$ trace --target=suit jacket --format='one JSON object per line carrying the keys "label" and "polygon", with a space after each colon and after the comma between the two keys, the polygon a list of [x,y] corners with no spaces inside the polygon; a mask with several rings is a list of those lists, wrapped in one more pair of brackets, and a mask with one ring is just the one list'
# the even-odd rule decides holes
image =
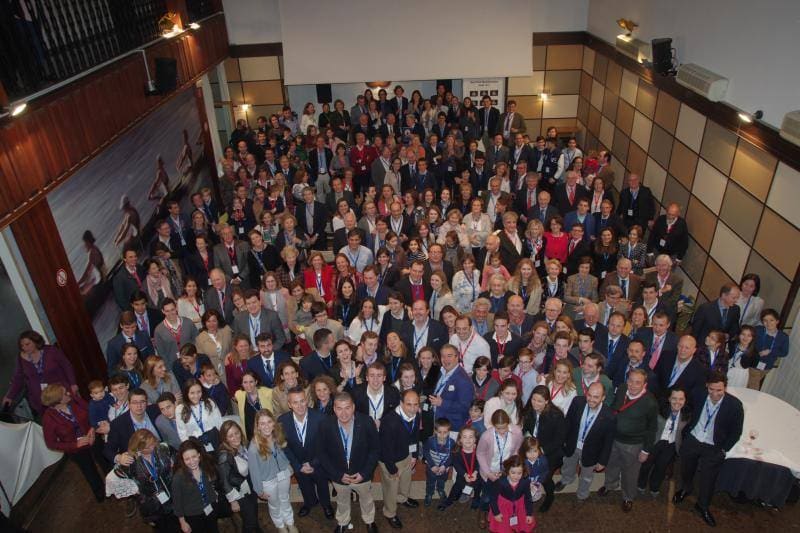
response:
{"label": "suit jacket", "polygon": [[621,216],[624,222],[628,228],[635,224],[640,225],[646,232],[647,228],[647,222],[655,218],[655,205],[653,196],[651,191],[648,187],[641,185],[639,189],[636,200],[633,199],[630,189],[625,187],[620,194],[620,201],[617,210],[617,214]]}
{"label": "suit jacket", "polygon": [[[587,256],[592,256],[592,250],[589,242],[585,240],[581,240],[578,244],[574,246],[572,253],[569,253],[566,266],[568,276],[570,276],[577,273],[580,259]],[[570,243],[573,241],[570,238]],[[568,252],[569,252],[569,244],[568,245]],[[591,218],[588,216],[587,220]]]}
{"label": "suit jacket", "polygon": [[294,414],[290,411],[279,416],[278,421],[282,426],[286,441],[286,446],[284,452],[294,471],[298,472],[304,463],[308,463],[313,467],[319,465],[319,459],[317,455],[319,432],[319,427],[326,416],[315,409],[308,408],[306,415],[307,424],[304,444],[300,441],[294,421]]}
{"label": "suit jacket", "polygon": [[[336,199],[336,194],[333,190],[326,195],[325,206],[328,214],[336,213],[337,204],[339,200],[344,199],[352,206],[356,206],[355,201],[352,191],[343,190],[340,199]],[[319,226],[316,222],[317,214],[315,206],[314,219],[315,217],[315,227]]]}
{"label": "suit jacket", "polygon": [[487,136],[491,137],[496,134],[498,121],[499,121],[500,113],[498,109],[494,107],[490,107],[488,111],[488,130],[486,127],[486,120],[487,112],[486,108],[482,107],[478,110],[477,119],[479,130],[481,136]]}
{"label": "suit jacket", "polygon": [[[334,232],[333,239],[333,250],[340,250],[348,245],[348,230],[345,228],[339,228]],[[367,243],[367,234],[362,228],[356,227],[355,230],[360,234],[362,243],[373,251],[373,256],[376,254],[377,250],[373,250]]]}
{"label": "suit jacket", "polygon": [[703,303],[696,309],[692,319],[692,334],[701,344],[711,330],[719,330],[728,334],[730,338],[735,338],[739,330],[740,307],[735,304],[728,309],[725,323],[723,323],[722,316],[719,307],[719,299]]}
{"label": "suit jacket", "polygon": [[398,116],[398,123],[401,123],[403,116],[408,112],[409,104],[408,98],[402,97],[399,104],[397,98],[398,97],[394,96],[387,99],[389,107],[391,113]]}
{"label": "suit jacket", "polygon": [[[410,278],[405,277],[395,284],[395,288],[403,297],[405,303],[410,306],[413,302]],[[429,283],[424,278],[422,283],[426,302],[430,300],[431,292],[432,290]]]}
{"label": "suit jacket", "polygon": [[[106,360],[109,373],[122,360],[122,347],[126,342],[123,334],[120,332],[108,341],[106,351]],[[133,342],[139,350],[139,359],[143,362],[150,356],[155,354],[154,348],[149,335],[145,334],[137,329],[133,338]]]}
{"label": "suit jacket", "polygon": [[[316,180],[319,175],[320,168],[319,167],[319,154],[317,148],[314,148],[309,151],[308,158],[308,163],[311,170],[311,174],[312,180]],[[325,162],[326,168],[323,170],[327,173],[329,172],[330,164],[333,159],[333,152],[328,148],[324,148],[323,153],[324,151]]]}
{"label": "suit jacket", "polygon": [[377,191],[380,192],[384,183],[386,173],[386,169],[380,157],[377,157],[372,163],[370,167],[370,173],[372,182],[375,186]]}
{"label": "suit jacket", "polygon": [[322,360],[318,352],[315,350],[300,360],[300,366],[308,382],[310,382],[319,375],[328,375],[331,369],[336,362],[334,353],[329,354],[330,367],[327,366]]}
{"label": "suit jacket", "polygon": [[139,283],[123,264],[113,277],[112,286],[115,301],[120,310],[127,310],[131,309],[130,298],[134,292],[140,290],[140,283],[144,284],[146,272],[142,265],[137,265],[136,269],[139,279]]}
{"label": "suit jacket", "polygon": [[[271,333],[273,336],[273,348],[277,353],[287,342],[281,322],[278,313],[270,309],[262,308],[259,316],[260,327],[259,331],[265,333]],[[235,333],[241,333],[250,337],[249,313],[242,313],[234,318],[233,325],[233,329]]]}
{"label": "suit jacket", "polygon": [[[654,338],[654,333],[652,327],[646,327],[639,330],[634,337],[636,339],[641,341],[645,344],[646,350],[645,360],[649,363],[651,358]],[[677,353],[678,336],[673,331],[667,331],[661,347],[661,350],[659,360],[670,353]]]}
{"label": "suit jacket", "polygon": [[262,386],[270,388],[274,386],[274,379],[277,374],[277,369],[283,362],[291,359],[289,354],[281,351],[273,351],[273,358],[274,365],[273,372],[273,379],[270,380],[265,370],[263,361],[260,355],[256,354],[246,361],[248,370],[252,371],[258,375]]}
{"label": "suit jacket", "polygon": [[516,177],[516,166],[520,161],[529,162],[532,155],[532,148],[527,144],[523,144],[518,154],[516,145],[509,145],[509,164],[512,175]]}
{"label": "suit jacket", "polygon": [[[578,184],[576,184],[574,194],[574,201],[570,203],[566,183],[562,183],[557,185],[554,194],[553,201],[559,210],[560,213],[567,214],[576,210],[578,201],[583,198],[588,198],[586,189]],[[568,232],[570,227],[568,225],[564,230]]]}
{"label": "suit jacket", "polygon": [[[516,357],[519,350],[526,346],[527,343],[519,336],[512,332],[511,333],[511,338],[506,343],[503,350],[503,357],[507,356]],[[488,331],[483,337],[489,346],[490,348],[490,356],[492,368],[496,368],[500,359],[500,354],[494,331]],[[471,371],[473,369],[467,369]]]}
{"label": "suit jacket", "polygon": [[[581,467],[592,467],[596,465],[607,465],[616,430],[616,416],[610,407],[603,403],[595,420],[585,437],[582,450],[581,459]],[[564,446],[564,452],[566,456],[571,456],[575,452],[578,440],[583,429],[580,424],[587,403],[585,396],[576,396],[572,402],[566,416],[567,431]]]}
{"label": "suit jacket", "polygon": [[[383,285],[379,285],[374,297],[376,304],[381,305],[388,305],[388,289]],[[356,293],[356,297],[358,301],[363,301],[368,295],[367,287],[362,282],[357,288]]]}
{"label": "suit jacket", "polygon": [[599,238],[601,231],[609,226],[613,230],[614,236],[618,238],[621,235],[627,234],[627,230],[621,218],[613,212],[607,219],[603,219],[600,213],[594,213],[593,216],[595,220],[594,224],[595,232],[595,237]]}
{"label": "suit jacket", "polygon": [[686,253],[688,246],[688,238],[689,236],[688,227],[684,219],[680,217],[674,223],[670,231],[666,231],[668,227],[667,222],[666,215],[661,215],[655,220],[648,242],[648,249],[658,254],[665,254],[682,259]]}
{"label": "suit jacket", "polygon": [[510,152],[508,147],[502,146],[498,148],[493,145],[486,149],[486,155],[487,159],[486,166],[490,169],[494,169],[497,163],[504,162],[509,164],[510,158]]}
{"label": "suit jacket", "polygon": [[[389,412],[394,410],[400,403],[400,394],[397,388],[388,383],[384,383],[383,388],[383,409],[381,418]],[[356,411],[365,415],[370,416],[370,400],[367,393],[367,382],[356,386],[352,394],[354,400]]]}
{"label": "suit jacket", "polygon": [[[249,279],[249,270],[248,257],[249,245],[243,241],[236,241],[234,245],[236,256],[236,263],[238,270],[238,277],[246,284]],[[229,281],[235,277],[231,261],[225,244],[221,243],[214,246],[213,251],[215,267],[223,269]]]}
{"label": "suit jacket", "polygon": [[540,418],[537,438],[542,449],[552,467],[560,465],[564,455],[564,442],[566,437],[567,427],[565,418],[563,412],[555,406],[551,406],[548,410],[543,411],[541,415],[537,415],[535,411],[531,409],[525,415],[523,419],[523,433],[526,435],[533,435],[537,416]]}
{"label": "suit jacket", "polygon": [[[683,278],[675,273],[670,273],[665,284],[671,286],[671,291],[663,292],[659,298],[665,305],[669,309],[673,319],[677,313],[677,304],[682,292]],[[644,276],[647,281],[659,284],[657,272],[650,272]]]}
{"label": "suit jacket", "polygon": [[[605,345],[607,350],[608,338],[608,330],[606,326],[599,322],[597,322],[594,327],[595,337],[595,352],[598,346]],[[581,319],[574,322],[575,330],[579,332],[587,327],[584,319]]]}
{"label": "suit jacket", "polygon": [[206,291],[204,297],[204,302],[206,310],[214,309],[222,315],[227,324],[232,324],[233,322],[234,314],[233,316],[234,307],[232,299],[232,287],[230,283],[226,283],[224,291],[224,300],[221,304],[218,291],[213,287],[209,287]]}
{"label": "suit jacket", "polygon": [[[515,112],[513,115],[509,126],[510,136],[513,140],[513,135],[516,133],[523,133],[526,131],[526,127],[524,117],[519,112]],[[509,113],[506,112],[501,114],[498,121],[496,133],[504,133],[505,123]]]}
{"label": "suit jacket", "polygon": [[[442,400],[442,404],[434,410],[436,418],[447,418],[451,423],[451,431],[458,431],[462,428],[469,418],[469,407],[475,395],[472,381],[464,369],[458,366],[449,378],[445,387],[440,391],[439,395]],[[434,392],[438,383],[434,383]],[[444,373],[443,367],[440,372]]]}
{"label": "suit jacket", "polygon": [[609,346],[610,338],[606,336],[605,342],[601,344],[595,343],[595,350],[603,355],[606,359],[605,369],[607,374],[617,384],[614,377],[617,366],[626,366],[628,362],[627,350],[630,340],[626,335],[621,335],[618,339],[614,349],[613,353],[609,354]]}
{"label": "suit jacket", "polygon": [[[622,297],[632,302],[638,302],[641,296],[641,278],[635,274],[631,272],[628,277],[628,293],[627,298]],[[608,286],[612,285],[616,285],[621,287],[619,277],[616,271],[608,273],[600,287],[600,293],[603,294]]]}
{"label": "suit jacket", "polygon": [[297,228],[310,236],[319,235],[321,241],[325,241],[325,228],[329,219],[329,214],[325,204],[314,200],[313,207],[313,223],[306,218],[307,209],[305,203],[298,204],[295,209],[295,216],[298,222]]}
{"label": "suit jacket", "polygon": [[352,424],[352,432],[349,438],[350,460],[348,464],[340,431],[339,423],[337,417],[324,417],[319,426],[316,455],[323,471],[330,480],[340,484],[344,474],[360,474],[365,481],[371,480],[379,458],[380,443],[377,429],[372,420],[366,415],[356,412],[353,417]]}
{"label": "suit jacket", "polygon": [[[515,245],[507,235],[505,231],[501,231],[498,235],[500,240],[500,246],[499,251],[502,259],[502,263],[509,272],[514,272],[519,262],[522,258],[521,252],[518,252]],[[524,236],[518,234],[520,241],[524,241]]]}
{"label": "suit jacket", "polygon": [[[744,413],[741,401],[733,395],[726,393],[722,400],[715,420],[713,437],[714,445],[719,447],[727,453],[738,441],[741,436],[743,425]],[[703,391],[695,397],[693,404],[698,407],[694,409],[690,422],[684,428],[684,437],[690,434],[698,423],[706,400],[708,396],[707,392]]]}
{"label": "suit jacket", "polygon": [[[595,225],[596,219],[591,213],[587,213],[582,223],[581,223],[584,229],[584,235],[583,240],[589,244],[591,237],[595,235],[596,231]],[[573,225],[579,223],[578,214],[576,210],[575,211],[567,212],[564,219],[564,231],[570,232]]]}
{"label": "suit jacket", "polygon": [[[177,360],[178,356],[179,347],[172,334],[162,322],[156,326],[153,340],[156,353],[163,358],[168,368]],[[193,343],[198,333],[196,328],[191,320],[181,316],[180,337],[180,347],[188,343]]]}
{"label": "suit jacket", "polygon": [[[402,218],[402,223],[400,233],[408,236],[412,233],[413,227],[413,223],[411,219],[403,211]],[[389,230],[393,231],[397,233],[391,216],[387,216],[386,220]]]}
{"label": "suit jacket", "polygon": [[[110,430],[107,436],[108,437],[103,449],[103,455],[109,462],[113,464],[115,456],[128,450],[128,445],[131,437],[135,431],[130,412],[128,411],[119,416],[112,421],[110,425]],[[156,427],[154,419],[146,412],[143,415],[149,419],[154,428]],[[157,434],[157,440],[162,441],[161,436]]]}
{"label": "suit jacket", "polygon": [[[433,319],[429,319],[428,324],[427,339],[425,345],[432,347],[437,351],[445,344],[449,341],[448,328],[442,323]],[[416,355],[414,348],[414,321],[404,322],[399,333],[401,338],[407,347],[412,357]],[[416,347],[420,349],[423,345]]]}
{"label": "suit jacket", "polygon": [[513,205],[514,209],[518,214],[527,216],[527,214],[537,205],[538,194],[543,190],[539,185],[531,192],[532,198],[530,209],[528,207],[528,198],[529,192],[526,185],[523,185],[523,188],[518,190]]}
{"label": "suit jacket", "polygon": [[431,169],[426,170],[426,174],[423,176],[419,173],[419,169],[415,166],[415,171],[413,175],[408,164],[401,167],[401,188],[403,192],[414,190],[421,194],[426,188],[431,188],[436,191],[437,189],[436,177]]}
{"label": "suit jacket", "polygon": [[203,290],[207,289],[209,285],[209,275],[211,270],[215,267],[213,249],[207,251],[208,255],[208,266],[207,269],[200,254],[197,250],[192,250],[184,259],[185,270],[187,274],[195,278],[199,288]]}
{"label": "suit jacket", "polygon": [[537,219],[541,220],[544,219],[543,223],[546,229],[549,230],[549,224],[552,219],[560,214],[558,208],[549,204],[546,208],[542,209],[538,202],[532,209],[528,211],[527,216],[528,220]]}
{"label": "suit jacket", "polygon": [[[385,143],[389,136],[389,129],[388,124],[384,124],[378,129],[378,133],[383,139]],[[392,127],[392,136],[394,137],[395,141],[399,141],[400,137],[400,128],[396,122]]]}
{"label": "suit jacket", "polygon": [[[708,370],[703,364],[697,356],[694,356],[677,379],[673,386],[679,386],[685,390],[688,402],[691,404],[696,394],[705,391],[705,381],[708,374]],[[656,378],[658,385],[656,396],[663,403],[667,401],[670,387],[669,383],[672,372],[677,360],[677,352],[663,352],[655,369]],[[694,409],[700,407],[699,405],[693,405]]]}

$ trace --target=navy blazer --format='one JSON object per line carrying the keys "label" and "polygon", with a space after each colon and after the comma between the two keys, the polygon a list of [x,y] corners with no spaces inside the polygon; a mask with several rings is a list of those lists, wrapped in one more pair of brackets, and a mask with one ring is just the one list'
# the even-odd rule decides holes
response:
{"label": "navy blazer", "polygon": [[261,358],[260,354],[257,354],[248,359],[247,364],[247,369],[257,374],[262,385],[270,388],[274,386],[274,379],[277,374],[277,370],[281,363],[291,359],[290,354],[280,351],[274,351],[274,367],[273,371],[274,375],[272,380],[269,380]]}
{"label": "navy blazer", "polygon": [[539,219],[543,224],[546,229],[548,229],[550,221],[556,216],[560,215],[558,208],[550,203],[544,210],[538,203],[530,209],[526,215],[529,221],[533,219]]}
{"label": "navy blazer", "polygon": [[[374,297],[376,305],[388,305],[388,289],[382,285],[379,285]],[[368,296],[367,292],[367,288],[365,284],[360,284],[357,289],[356,293],[356,297],[358,301],[362,301]]]}
{"label": "navy blazer", "polygon": [[[610,455],[616,429],[616,416],[611,408],[603,402],[597,417],[585,437],[581,458],[581,467],[591,467],[595,465],[607,465]],[[586,396],[577,396],[572,402],[566,415],[567,431],[564,447],[565,456],[570,457],[575,451],[580,434],[583,430],[580,425],[586,403]]]}
{"label": "navy blazer", "polygon": [[[727,453],[740,439],[743,427],[744,412],[742,402],[730,393],[726,393],[722,400],[714,425],[714,433],[713,437],[714,445],[720,447]],[[684,439],[692,431],[699,422],[708,393],[704,391],[695,395],[693,404],[697,407],[693,410],[691,419],[684,429]]]}
{"label": "navy blazer", "polygon": [[[224,306],[221,305],[218,291],[214,287],[210,287],[205,291],[204,300],[206,310],[216,310],[221,314],[226,324],[233,326],[234,314],[233,316],[234,307],[232,299],[232,285],[228,282],[225,287],[224,292]],[[220,324],[220,328],[224,325]]]}
{"label": "navy blazer", "polygon": [[360,474],[365,481],[371,481],[375,469],[379,458],[380,443],[377,429],[371,418],[358,412],[353,414],[352,431],[349,444],[350,450],[350,460],[348,464],[344,447],[339,428],[339,423],[337,417],[327,417],[320,423],[316,454],[320,466],[330,480],[340,484],[344,474]]}
{"label": "navy blazer", "polygon": [[737,304],[732,306],[727,310],[726,321],[723,325],[721,310],[719,308],[719,299],[703,303],[697,308],[692,318],[692,334],[701,345],[710,331],[715,330],[719,330],[728,334],[729,338],[734,338],[738,335],[739,329],[740,308]]}
{"label": "navy blazer", "polygon": [[595,341],[595,350],[603,355],[606,359],[605,369],[608,375],[612,376],[617,366],[625,367],[628,363],[627,350],[630,340],[626,335],[621,335],[618,340],[613,353],[609,355],[609,345],[610,339],[607,334],[604,342],[599,344]]}
{"label": "navy blazer", "polygon": [[198,354],[196,361],[197,374],[194,374],[184,368],[181,364],[180,359],[178,359],[173,363],[172,370],[181,389],[182,389],[185,383],[189,379],[199,379],[200,374],[200,370],[203,364],[207,364],[211,365],[210,359],[205,354]]}
{"label": "navy blazer", "polygon": [[[120,332],[108,341],[106,351],[106,359],[109,372],[121,361],[122,355],[122,346],[126,343],[124,335]],[[149,356],[154,355],[154,348],[150,337],[137,329],[133,338],[133,342],[139,350],[139,358],[143,363]]]}
{"label": "navy blazer", "polygon": [[[451,424],[451,431],[459,431],[469,418],[469,407],[475,395],[474,386],[470,377],[463,368],[458,367],[450,377],[446,385],[439,395],[442,400],[442,404],[435,409],[435,418],[447,418]],[[438,381],[434,385],[434,392]],[[440,370],[443,374],[444,369]]]}
{"label": "navy blazer", "polygon": [[[103,449],[103,455],[109,462],[113,464],[115,456],[128,450],[129,441],[135,431],[132,418],[129,411],[119,416],[112,421],[110,425],[110,430],[107,436],[108,437]],[[155,421],[146,411],[144,416],[148,418],[156,432],[155,436],[161,442],[161,436],[156,426]]]}
{"label": "navy blazer", "polygon": [[[384,383],[383,388],[383,410],[381,418],[389,412],[394,410],[400,403],[400,394],[396,387],[388,383]],[[354,400],[356,411],[369,416],[371,408],[370,405],[370,400],[367,394],[367,389],[368,385],[365,382],[360,385],[356,386],[352,394]]]}
{"label": "navy blazer", "polygon": [[[694,395],[701,393],[705,390],[706,380],[709,370],[697,356],[695,355],[677,379],[673,386],[679,386],[685,390],[688,403],[692,404]],[[664,352],[663,350],[655,369],[658,385],[658,391],[653,391],[662,403],[667,399],[670,386],[669,385],[671,375],[677,359],[677,351],[671,352]],[[697,408],[695,404],[691,406]]]}
{"label": "navy blazer", "polygon": [[300,362],[300,366],[308,382],[311,382],[316,377],[320,375],[328,375],[331,369],[336,362],[334,353],[329,354],[330,367],[325,364],[317,351],[313,351],[308,355],[302,358]]}
{"label": "navy blazer", "polygon": [[293,413],[290,411],[279,416],[278,422],[282,425],[287,444],[284,450],[286,456],[295,472],[299,472],[304,463],[308,463],[313,467],[318,465],[319,461],[316,452],[319,433],[319,427],[323,420],[328,417],[315,409],[308,408],[306,417],[307,423],[305,438],[305,444],[302,444],[298,435],[294,422]]}
{"label": "navy blazer", "polygon": [[[429,319],[426,345],[432,347],[438,352],[445,343],[449,342],[449,338],[447,326],[437,320]],[[414,323],[412,319],[408,322],[404,323],[399,335],[411,353],[412,358],[416,356],[416,351],[414,345]]]}
{"label": "navy blazer", "polygon": [[[624,362],[619,360],[611,370],[605,373],[612,379],[612,383],[614,387],[620,387],[626,383],[629,365],[629,361],[626,355]],[[658,388],[656,375],[649,367],[644,360],[637,368],[640,369],[645,370],[647,374],[647,385],[648,391],[656,391]]]}
{"label": "navy blazer", "polygon": [[[597,352],[597,346],[605,345],[607,350],[608,340],[608,330],[606,326],[599,322],[597,322],[594,327],[595,337],[594,345]],[[579,320],[575,321],[575,329],[578,333],[587,327],[584,318]]]}
{"label": "navy blazer", "polygon": [[[650,326],[645,328],[641,328],[636,334],[634,338],[641,341],[645,344],[646,350],[645,361],[649,362],[651,358],[654,335],[653,330]],[[669,353],[677,353],[678,336],[674,332],[667,330],[661,349],[660,359]]]}

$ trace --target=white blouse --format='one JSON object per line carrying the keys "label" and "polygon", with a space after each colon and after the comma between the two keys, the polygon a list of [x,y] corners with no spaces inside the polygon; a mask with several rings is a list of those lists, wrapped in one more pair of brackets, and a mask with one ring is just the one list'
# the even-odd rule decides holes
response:
{"label": "white blouse", "polygon": [[177,404],[175,413],[176,417],[177,433],[182,443],[190,437],[198,437],[214,428],[219,429],[222,423],[222,418],[219,410],[213,400],[209,400],[212,409],[208,409],[203,402],[192,409],[193,413],[189,415],[188,421],[183,422],[183,414],[185,407],[183,403]]}

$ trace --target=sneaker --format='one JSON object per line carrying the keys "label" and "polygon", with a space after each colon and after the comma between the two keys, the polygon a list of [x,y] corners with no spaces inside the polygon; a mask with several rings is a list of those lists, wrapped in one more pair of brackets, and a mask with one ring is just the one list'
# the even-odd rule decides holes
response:
{"label": "sneaker", "polygon": [[637,487],[637,490],[640,495],[644,495],[646,492],[646,488],[642,487]]}
{"label": "sneaker", "polygon": [[660,495],[660,491],[650,491],[650,496],[655,499],[656,497],[657,499]]}

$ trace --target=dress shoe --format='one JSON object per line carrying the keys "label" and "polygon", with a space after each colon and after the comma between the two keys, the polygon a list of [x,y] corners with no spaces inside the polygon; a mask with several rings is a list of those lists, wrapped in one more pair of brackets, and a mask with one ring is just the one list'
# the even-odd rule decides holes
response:
{"label": "dress shoe", "polygon": [[367,533],[378,533],[378,529],[376,524],[374,522],[366,525],[367,529]]}
{"label": "dress shoe", "polygon": [[308,506],[302,505],[298,512],[298,516],[303,517],[307,516],[310,512],[310,508]]}
{"label": "dress shoe", "polygon": [[627,512],[626,513],[631,511],[633,506],[633,502],[629,500],[624,500],[622,504],[622,508],[623,512]]}
{"label": "dress shoe", "polygon": [[543,503],[539,508],[539,512],[542,513],[546,513],[550,508],[551,507],[554,500],[553,498],[548,499],[546,498]]}
{"label": "dress shoe", "polygon": [[560,481],[556,483],[554,487],[555,492],[560,492],[562,491],[567,487]]}
{"label": "dress shoe", "polygon": [[608,495],[610,491],[604,486],[598,490],[598,496],[604,497]]}
{"label": "dress shoe", "polygon": [[677,490],[673,496],[672,501],[675,504],[679,504],[684,501],[687,495],[686,492],[682,490]]}
{"label": "dress shoe", "polygon": [[396,516],[395,517],[387,518],[387,520],[392,528],[395,529],[400,529],[403,527],[402,523],[399,518]]}
{"label": "dress shoe", "polygon": [[699,504],[695,504],[694,509],[700,516],[707,525],[711,527],[715,527],[716,525],[715,519],[708,509],[702,509]]}
{"label": "dress shoe", "polygon": [[444,500],[442,503],[438,504],[437,509],[439,511],[445,511],[450,505],[449,501],[448,500]]}
{"label": "dress shoe", "polygon": [[332,519],[334,516],[334,511],[332,507],[328,506],[327,507],[323,507],[324,515],[326,519]]}
{"label": "dress shoe", "polygon": [[415,500],[407,497],[406,501],[402,502],[401,505],[405,506],[405,507],[414,509],[419,507],[419,503]]}

